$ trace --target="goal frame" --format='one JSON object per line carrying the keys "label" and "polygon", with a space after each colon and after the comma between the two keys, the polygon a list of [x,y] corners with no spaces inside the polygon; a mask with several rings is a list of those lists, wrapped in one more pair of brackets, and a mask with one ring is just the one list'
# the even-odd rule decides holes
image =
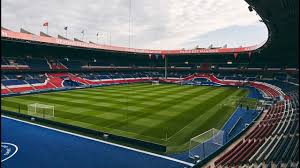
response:
{"label": "goal frame", "polygon": [[160,85],[160,84],[159,80],[152,80],[151,83],[153,85]]}
{"label": "goal frame", "polygon": [[[28,112],[27,110],[27,112],[29,115],[36,116],[44,118],[50,118],[55,117],[55,107],[51,105],[42,104],[38,103],[34,103],[32,104],[28,104],[27,107]],[[45,110],[46,109],[49,111],[45,112]]]}
{"label": "goal frame", "polygon": [[220,147],[224,145],[224,131],[216,129],[217,128],[213,128],[211,129],[206,131],[190,139],[189,146],[189,153],[188,151],[189,158],[194,159],[198,159],[202,160],[209,155],[207,155],[207,152],[203,151],[203,156],[198,156],[201,154],[196,154],[193,152],[191,152],[195,150],[197,151],[202,149],[202,147],[204,151],[204,147],[206,143],[211,143],[215,145]]}

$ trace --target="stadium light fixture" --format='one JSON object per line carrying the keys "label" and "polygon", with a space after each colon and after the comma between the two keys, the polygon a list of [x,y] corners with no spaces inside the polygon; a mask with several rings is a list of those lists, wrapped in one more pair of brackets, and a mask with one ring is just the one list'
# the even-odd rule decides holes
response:
{"label": "stadium light fixture", "polygon": [[253,7],[252,6],[248,6],[249,11],[252,12],[253,11]]}

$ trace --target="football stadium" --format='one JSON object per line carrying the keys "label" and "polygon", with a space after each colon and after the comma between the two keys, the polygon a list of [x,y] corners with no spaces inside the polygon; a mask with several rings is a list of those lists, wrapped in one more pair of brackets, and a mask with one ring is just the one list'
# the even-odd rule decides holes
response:
{"label": "football stadium", "polygon": [[[61,34],[50,34],[52,21],[46,21],[37,26],[29,25],[41,30],[36,34],[25,27],[1,27],[1,168],[51,168],[56,167],[79,168],[93,168],[97,167],[114,168],[120,167],[137,168],[217,168],[221,167],[260,168],[299,168],[299,64],[298,39],[299,0],[240,0],[244,5],[243,11],[260,18],[257,22],[264,25],[267,31],[266,40],[250,45],[235,47],[228,46],[216,47],[212,44],[208,47],[195,47],[191,49],[155,49],[156,45],[144,44],[155,48],[148,49],[140,44],[133,45],[134,32],[139,30],[144,26],[132,24],[135,13],[131,10],[139,4],[133,0],[120,1],[126,8],[116,7],[119,11],[127,10],[124,14],[126,30],[114,25],[111,30],[124,31],[129,45],[122,45],[122,41],[115,37],[116,44],[112,44],[111,31],[105,38],[97,32],[96,40],[89,39],[88,32],[94,28],[80,31],[81,38],[71,38],[71,26],[61,25]],[[18,4],[7,2],[2,4],[5,12],[14,7],[16,13],[22,11]],[[21,22],[17,25],[27,26],[25,17],[14,20],[5,20],[1,23]],[[193,0],[199,2],[195,9],[200,12],[208,2],[201,0]],[[75,6],[89,10],[97,10],[97,5],[81,6],[73,2]],[[232,4],[211,2],[208,11],[213,10],[210,6],[228,6]],[[158,42],[162,48],[177,38]],[[183,5],[176,0],[168,2],[177,7]],[[182,7],[183,12],[194,8]],[[230,36],[239,38],[237,31]],[[143,22],[153,16],[146,15]],[[224,37],[216,32],[214,36]],[[35,18],[38,12],[29,17]],[[145,6],[141,5],[145,9],[152,5]],[[222,10],[214,12],[221,14]],[[177,25],[182,28],[186,25]]]}

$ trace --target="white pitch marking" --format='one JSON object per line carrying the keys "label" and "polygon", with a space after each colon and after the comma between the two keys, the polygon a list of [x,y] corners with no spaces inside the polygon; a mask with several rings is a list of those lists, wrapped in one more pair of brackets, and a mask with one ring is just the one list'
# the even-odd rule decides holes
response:
{"label": "white pitch marking", "polygon": [[79,137],[86,139],[87,139],[99,142],[110,145],[126,149],[141,153],[157,157],[172,161],[187,165],[191,167],[195,165],[192,163],[187,162],[173,158],[166,156],[157,154],[150,152],[137,149],[121,145],[109,142],[104,141],[97,139],[82,135],[66,131],[54,128],[53,128],[38,124],[25,121],[9,117],[2,115],[0,116],[6,118],[13,120],[25,123],[36,126],[63,133]]}

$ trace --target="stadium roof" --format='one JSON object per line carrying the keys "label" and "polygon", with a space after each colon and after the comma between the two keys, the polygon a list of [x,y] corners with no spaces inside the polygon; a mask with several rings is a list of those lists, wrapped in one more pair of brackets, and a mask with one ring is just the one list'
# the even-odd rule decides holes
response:
{"label": "stadium roof", "polygon": [[95,49],[113,51],[129,52],[147,54],[176,54],[184,55],[193,54],[197,55],[202,54],[222,54],[244,53],[248,53],[251,51],[254,56],[264,60],[266,63],[272,61],[280,62],[284,64],[292,62],[294,63],[298,61],[298,46],[299,42],[298,35],[298,28],[299,10],[298,6],[299,2],[298,0],[279,0],[275,1],[271,0],[244,0],[250,5],[249,10],[254,9],[266,25],[269,31],[269,36],[267,41],[253,46],[236,48],[201,49],[182,50],[156,50],[138,49],[121,47],[104,45],[83,42],[66,39],[50,38],[27,34],[1,29],[1,38],[7,40],[30,41],[33,43],[39,43],[63,46]]}
{"label": "stadium roof", "polygon": [[203,54],[228,54],[237,53],[250,52],[254,51],[263,45],[264,43],[252,46],[243,47],[235,48],[221,48],[199,49],[193,49],[187,50],[183,49],[179,50],[156,50],[140,49],[121,47],[104,45],[89,43],[84,42],[78,39],[70,40],[58,34],[58,38],[50,37],[45,37],[27,33],[22,33],[10,31],[2,29],[1,32],[1,38],[7,40],[23,40],[27,42],[30,41],[33,43],[46,43],[54,45],[62,45],[76,47],[96,49],[105,50],[111,50],[116,51],[136,53],[145,54],[173,54],[171,55],[178,54],[198,54],[196,55]]}
{"label": "stadium roof", "polygon": [[51,37],[51,36],[41,31],[40,32],[40,36]]}
{"label": "stadium roof", "polygon": [[245,0],[261,17],[263,22],[267,25],[269,32],[269,36],[268,40],[266,44],[262,49],[261,54],[267,61],[280,61],[281,63],[298,62],[299,58],[299,51],[298,47],[299,43],[298,31],[299,27],[299,0]]}

